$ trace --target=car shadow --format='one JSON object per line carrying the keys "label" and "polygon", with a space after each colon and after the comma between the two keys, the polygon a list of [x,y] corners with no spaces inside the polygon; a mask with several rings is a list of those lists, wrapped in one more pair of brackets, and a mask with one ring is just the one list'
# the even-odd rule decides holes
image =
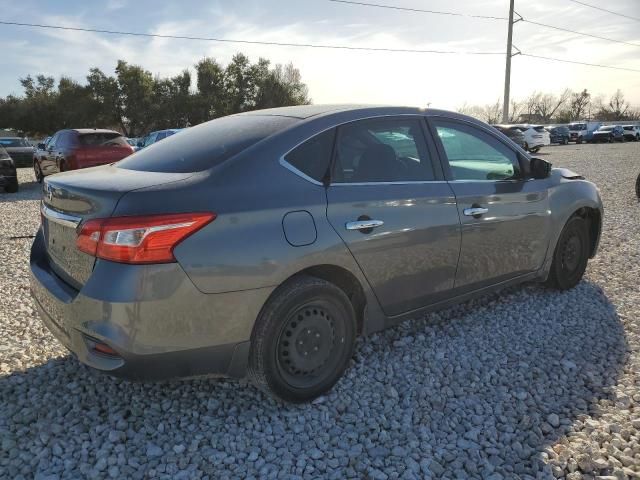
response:
{"label": "car shadow", "polygon": [[[114,448],[109,437],[124,443],[124,455],[136,461],[119,469],[124,476],[178,460],[172,446],[182,443],[202,473],[217,476],[233,475],[238,463],[248,465],[247,455],[254,451],[255,472],[258,456],[281,471],[297,474],[295,460],[268,452],[267,444],[290,448],[321,476],[330,458],[336,458],[338,469],[346,476],[368,477],[368,469],[402,472],[414,465],[417,478],[461,478],[459,473],[484,478],[495,472],[509,479],[540,471],[544,453],[583,416],[597,416],[601,405],[612,398],[607,389],[615,384],[626,361],[627,346],[622,321],[600,287],[585,280],[577,288],[559,293],[534,284],[516,287],[436,313],[360,340],[351,368],[331,392],[310,405],[287,405],[274,401],[244,381],[202,379],[156,383],[133,383],[94,372],[69,356],[52,359],[42,365],[0,377],[0,428],[18,453],[61,448],[85,452],[65,461],[65,468],[79,468],[80,463],[95,464],[100,449]],[[163,453],[147,460],[145,453],[149,442],[156,442]],[[51,464],[31,461],[35,472]],[[400,448],[391,450],[386,447],[395,442]]]}
{"label": "car shadow", "polygon": [[35,181],[21,182],[19,184],[19,191],[15,193],[6,192],[1,186],[0,188],[0,203],[30,200],[40,200],[42,196],[42,189],[41,184],[34,180]]}

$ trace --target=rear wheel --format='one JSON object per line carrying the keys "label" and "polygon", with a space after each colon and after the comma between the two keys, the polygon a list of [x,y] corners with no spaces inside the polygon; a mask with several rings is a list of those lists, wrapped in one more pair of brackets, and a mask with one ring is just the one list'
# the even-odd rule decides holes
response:
{"label": "rear wheel", "polygon": [[569,141],[570,140],[566,137],[564,137],[563,141],[563,145],[568,145]]}
{"label": "rear wheel", "polygon": [[583,137],[579,136],[576,141],[577,144],[581,144],[582,142],[582,138]]}
{"label": "rear wheel", "polygon": [[587,220],[580,217],[575,216],[568,221],[561,233],[555,249],[551,268],[547,284],[552,287],[557,289],[564,290],[572,288],[579,283],[585,272],[589,256],[589,237]]}
{"label": "rear wheel", "polygon": [[299,403],[311,400],[331,389],[344,372],[352,356],[357,331],[354,309],[346,294],[335,285],[316,277],[301,276],[280,287],[264,307],[256,323],[252,336],[248,370],[248,376],[256,386],[271,395],[284,401]]}
{"label": "rear wheel", "polygon": [[640,174],[639,174],[636,180],[636,183],[635,188],[637,197],[640,199]]}

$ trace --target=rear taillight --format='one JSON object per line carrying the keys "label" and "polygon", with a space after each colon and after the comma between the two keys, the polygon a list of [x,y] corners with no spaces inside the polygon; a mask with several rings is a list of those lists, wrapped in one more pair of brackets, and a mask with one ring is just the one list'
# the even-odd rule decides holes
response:
{"label": "rear taillight", "polygon": [[183,240],[215,219],[216,215],[212,213],[186,213],[180,214],[122,217],[90,220],[84,223],[76,241],[76,245],[79,250],[96,257],[116,262],[135,264],[162,263],[174,262],[173,249]]}

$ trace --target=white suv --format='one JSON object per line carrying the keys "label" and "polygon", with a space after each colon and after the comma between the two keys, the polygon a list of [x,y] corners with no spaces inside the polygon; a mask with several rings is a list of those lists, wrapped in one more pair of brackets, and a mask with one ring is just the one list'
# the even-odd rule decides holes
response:
{"label": "white suv", "polygon": [[514,125],[510,128],[517,128],[524,134],[524,149],[532,153],[538,152],[542,146],[546,146],[550,145],[550,134],[543,126],[535,125],[525,125]]}

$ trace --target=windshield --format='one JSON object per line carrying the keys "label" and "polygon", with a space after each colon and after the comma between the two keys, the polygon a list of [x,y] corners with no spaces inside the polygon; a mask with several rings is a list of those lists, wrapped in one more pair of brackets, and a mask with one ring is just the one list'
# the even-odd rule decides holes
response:
{"label": "windshield", "polygon": [[23,147],[31,147],[31,146],[26,139],[20,138],[0,138],[0,145],[1,145],[6,148]]}
{"label": "windshield", "polygon": [[10,157],[2,145],[0,145],[0,160],[6,160],[10,159]]}
{"label": "windshield", "polygon": [[217,165],[275,133],[288,127],[299,120],[295,118],[271,115],[233,115],[216,119],[185,130],[169,139],[154,143],[119,162],[117,167],[133,170],[172,173],[187,173],[203,171]]}

